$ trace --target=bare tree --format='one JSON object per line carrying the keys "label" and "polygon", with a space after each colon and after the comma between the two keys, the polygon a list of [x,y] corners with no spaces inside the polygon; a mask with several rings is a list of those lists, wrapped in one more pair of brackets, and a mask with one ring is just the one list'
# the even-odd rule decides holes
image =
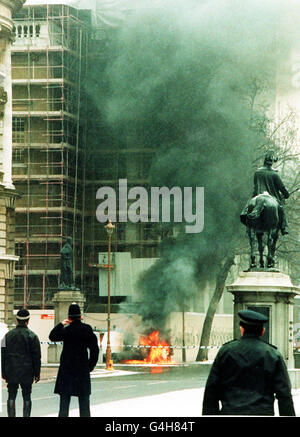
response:
{"label": "bare tree", "polygon": [[[255,157],[253,163],[254,168],[260,160],[262,160],[267,150],[271,147],[276,153],[278,157],[278,162],[283,173],[287,170],[285,177],[289,191],[291,192],[300,186],[299,165],[299,154],[297,154],[295,144],[297,137],[296,117],[295,113],[292,109],[280,120],[276,122],[275,119],[267,115],[267,104],[260,101],[260,97],[267,89],[266,85],[254,79],[249,88],[248,103],[252,109],[253,117],[250,121],[252,128],[262,133],[266,140],[263,144],[259,144],[255,152]],[[295,192],[288,201],[287,208],[287,214],[289,218],[290,232],[288,237],[279,241],[277,252],[277,258],[281,258],[287,260],[289,265],[291,278],[296,282],[300,282],[300,240],[299,236],[300,204],[299,200],[300,192]],[[239,241],[236,247],[235,254],[231,253],[224,260],[217,275],[214,292],[209,305],[203,325],[200,343],[196,361],[208,360],[208,351],[207,346],[209,345],[213,321],[219,303],[224,291],[227,277],[231,268],[234,264],[235,255],[241,254],[245,253],[245,242]],[[261,111],[254,110],[258,99]]]}
{"label": "bare tree", "polygon": [[196,361],[202,361],[208,359],[208,351],[207,347],[209,343],[213,321],[218,305],[223,293],[226,279],[231,268],[234,264],[234,254],[231,254],[224,260],[217,275],[216,283],[214,292],[209,305],[203,325],[201,338],[199,350],[197,356]]}

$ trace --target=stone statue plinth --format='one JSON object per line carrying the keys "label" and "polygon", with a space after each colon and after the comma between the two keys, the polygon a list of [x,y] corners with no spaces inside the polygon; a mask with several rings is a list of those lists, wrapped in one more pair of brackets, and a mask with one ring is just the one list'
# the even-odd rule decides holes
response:
{"label": "stone statue plinth", "polygon": [[289,275],[280,272],[272,271],[251,271],[247,272],[241,272],[235,282],[227,287],[227,291],[234,295],[234,338],[239,338],[240,336],[238,311],[248,309],[260,312],[268,316],[269,321],[266,325],[266,332],[263,339],[276,346],[283,356],[288,368],[294,368],[293,345],[293,308],[295,296],[300,294],[300,288],[293,285]]}
{"label": "stone statue plinth", "polygon": [[[84,311],[84,304],[86,300],[83,294],[79,291],[62,290],[54,294],[53,300],[55,313],[55,320],[54,322],[55,326],[60,322],[68,317],[68,310],[69,306],[72,302],[76,302],[80,306],[82,315]],[[57,363],[60,361],[60,357],[62,349],[62,345],[58,344],[54,345],[49,344],[48,349],[48,363]]]}

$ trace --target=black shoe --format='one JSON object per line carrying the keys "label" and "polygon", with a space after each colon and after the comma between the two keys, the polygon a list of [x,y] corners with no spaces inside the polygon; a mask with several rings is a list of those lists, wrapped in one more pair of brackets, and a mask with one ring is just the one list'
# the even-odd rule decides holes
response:
{"label": "black shoe", "polygon": [[15,402],[14,400],[8,400],[7,403],[7,411],[8,417],[16,417],[16,413]]}
{"label": "black shoe", "polygon": [[30,417],[31,412],[32,402],[30,401],[24,401],[23,408],[23,417]]}

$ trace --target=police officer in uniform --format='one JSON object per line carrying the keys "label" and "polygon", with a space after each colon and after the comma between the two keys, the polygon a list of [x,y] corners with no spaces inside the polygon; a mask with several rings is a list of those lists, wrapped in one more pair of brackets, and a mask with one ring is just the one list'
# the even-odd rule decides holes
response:
{"label": "police officer in uniform", "polygon": [[90,403],[91,385],[90,374],[98,362],[99,348],[97,342],[97,338],[93,331],[91,326],[82,322],[81,310],[77,303],[73,302],[69,307],[68,314],[68,318],[64,320],[53,328],[49,335],[49,339],[54,342],[63,341],[63,348],[60,359],[60,364],[56,381],[54,392],[60,395],[60,400],[59,417],[68,417],[71,396],[78,396],[80,417],[90,417]]}
{"label": "police officer in uniform", "polygon": [[32,331],[28,327],[30,316],[29,310],[22,309],[17,312],[16,318],[17,320],[17,325],[15,329],[10,330],[6,335],[3,342],[1,359],[2,363],[2,377],[7,381],[8,394],[7,409],[8,417],[16,417],[16,399],[19,386],[21,385],[23,401],[23,417],[30,417],[32,404],[31,398],[32,386],[33,382],[37,383],[40,379],[41,361],[41,351],[40,342],[38,336]]}
{"label": "police officer in uniform", "polygon": [[277,398],[280,416],[295,416],[295,414],[291,392],[291,386],[286,366],[282,356],[275,346],[265,342],[260,337],[265,333],[264,323],[268,321],[267,317],[255,311],[247,310],[238,311],[240,318],[241,338],[224,344],[220,349],[213,363],[205,388],[202,415],[259,415],[274,416],[274,394]]}

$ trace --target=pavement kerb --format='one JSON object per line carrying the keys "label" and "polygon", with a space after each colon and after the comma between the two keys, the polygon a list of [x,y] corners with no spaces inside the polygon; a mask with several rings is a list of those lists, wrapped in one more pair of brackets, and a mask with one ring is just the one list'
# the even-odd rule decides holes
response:
{"label": "pavement kerb", "polygon": [[[136,366],[116,363],[114,368],[115,369],[111,371],[106,369],[105,364],[100,364],[96,366],[95,370],[104,374],[112,376],[114,375],[117,376],[121,374],[117,370],[124,372],[129,371],[134,371],[137,367],[140,371],[150,366],[146,365],[142,365]],[[40,382],[47,382],[55,380],[59,367],[59,363],[44,363],[41,367],[41,373]],[[176,367],[186,367],[198,365],[211,365],[210,360],[205,362],[197,362],[181,363],[176,365]],[[2,379],[2,386],[6,388],[6,382]]]}
{"label": "pavement kerb", "polygon": [[[146,364],[136,365],[132,365],[116,363],[113,371],[105,369],[105,364],[98,364],[95,368],[96,371],[101,371],[105,374],[114,375],[120,374],[116,371],[133,371],[137,368],[140,370],[142,370],[150,367]],[[47,381],[55,379],[58,371],[59,363],[46,363],[41,365],[41,381]],[[207,365],[209,366],[213,363],[210,361],[205,361],[203,362],[197,362],[179,363],[173,366],[176,367],[181,367],[200,366]],[[169,365],[163,365],[169,367]]]}

